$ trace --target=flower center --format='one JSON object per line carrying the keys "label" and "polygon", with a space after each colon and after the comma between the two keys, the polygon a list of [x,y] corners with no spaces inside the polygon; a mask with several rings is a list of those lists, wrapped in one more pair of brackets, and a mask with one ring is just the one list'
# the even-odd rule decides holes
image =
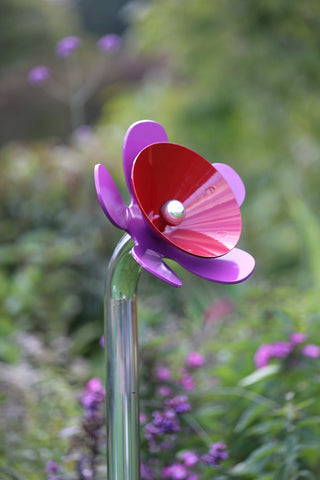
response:
{"label": "flower center", "polygon": [[185,209],[183,205],[180,201],[176,200],[173,199],[166,202],[162,205],[160,210],[160,214],[163,220],[169,224],[175,226],[179,225],[181,223],[185,216]]}

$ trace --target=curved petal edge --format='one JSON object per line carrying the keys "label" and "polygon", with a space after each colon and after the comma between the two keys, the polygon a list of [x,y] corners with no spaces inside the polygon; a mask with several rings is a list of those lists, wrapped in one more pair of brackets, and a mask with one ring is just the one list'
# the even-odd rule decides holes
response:
{"label": "curved petal edge", "polygon": [[242,282],[248,278],[254,270],[255,264],[254,258],[248,253],[238,248],[235,248],[222,257],[210,259],[206,259],[194,257],[186,258],[186,256],[179,258],[178,263],[193,274],[208,280],[225,284],[234,284]]}
{"label": "curved petal edge", "polygon": [[139,152],[149,145],[160,142],[167,142],[168,140],[165,129],[157,122],[149,120],[144,120],[132,124],[127,131],[124,139],[123,148],[123,166],[126,182],[131,195],[133,195],[133,192],[131,182],[131,176],[132,166],[135,159]]}
{"label": "curved petal edge", "polygon": [[144,251],[136,245],[131,251],[131,255],[137,262],[141,266],[150,273],[169,284],[175,287],[181,287],[182,282],[172,269],[167,266],[163,261],[163,259],[158,253],[148,249]]}
{"label": "curved petal edge", "polygon": [[96,190],[99,202],[105,214],[114,225],[122,229],[126,230],[127,228],[128,208],[123,201],[118,189],[106,168],[100,164],[96,164],[94,171],[94,177]]}
{"label": "curved petal edge", "polygon": [[231,188],[235,196],[238,203],[239,207],[241,206],[245,198],[246,192],[244,184],[241,178],[238,174],[233,168],[226,164],[220,163],[213,163],[212,165],[217,169],[227,182]]}

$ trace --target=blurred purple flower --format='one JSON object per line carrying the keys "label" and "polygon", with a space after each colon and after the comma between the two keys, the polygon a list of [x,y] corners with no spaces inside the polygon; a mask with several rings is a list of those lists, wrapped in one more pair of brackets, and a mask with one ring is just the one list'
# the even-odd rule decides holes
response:
{"label": "blurred purple flower", "polygon": [[39,65],[30,70],[28,74],[28,81],[31,85],[35,86],[39,86],[47,82],[50,77],[50,72],[49,68],[43,65]]}
{"label": "blurred purple flower", "polygon": [[188,475],[187,480],[199,480],[200,478],[198,474],[193,472],[192,473]]}
{"label": "blurred purple flower", "polygon": [[195,453],[191,451],[188,451],[184,453],[183,454],[181,457],[186,467],[192,467],[198,462],[199,458]]}
{"label": "blurred purple flower", "polygon": [[84,392],[81,398],[81,403],[86,411],[86,417],[92,418],[96,412],[99,407],[99,405],[103,403],[105,398],[105,390],[103,384],[99,378],[92,378],[87,384]]}
{"label": "blurred purple flower", "polygon": [[181,383],[182,387],[187,391],[191,391],[195,389],[195,384],[193,379],[189,372],[184,369],[182,369]]}
{"label": "blurred purple flower", "polygon": [[101,347],[102,348],[104,349],[105,348],[105,344],[104,335],[102,335],[99,341],[99,343]]}
{"label": "blurred purple flower", "polygon": [[156,411],[153,413],[153,417],[154,417],[152,422],[154,426],[158,429],[158,433],[162,434],[178,432],[180,430],[180,426],[177,418],[176,413],[173,409],[166,409],[162,412]]}
{"label": "blurred purple flower", "polygon": [[157,369],[157,378],[161,381],[168,381],[171,377],[171,372],[169,368],[162,366]]}
{"label": "blurred purple flower", "polygon": [[191,410],[191,406],[188,402],[188,397],[183,395],[179,396],[177,396],[172,399],[168,400],[165,401],[165,404],[172,408],[176,413],[183,413],[187,412]]}
{"label": "blurred purple flower", "polygon": [[217,443],[212,444],[210,448],[209,453],[202,456],[201,458],[203,462],[211,466],[212,467],[219,468],[219,467],[221,463],[229,458],[229,454],[227,448],[225,444],[221,442],[217,442]]}
{"label": "blurred purple flower", "polygon": [[304,343],[307,337],[307,335],[303,333],[295,332],[291,334],[290,339],[291,344],[296,345],[303,343]]}
{"label": "blurred purple flower", "polygon": [[153,474],[152,474],[151,470],[147,465],[142,462],[141,463],[140,470],[141,478],[145,480],[153,480],[154,478]]}
{"label": "blurred purple flower", "polygon": [[269,364],[270,360],[273,358],[284,358],[288,356],[294,346],[288,342],[279,341],[269,344],[264,344],[260,345],[255,354],[254,359],[255,364],[256,368],[260,368],[264,367]]}
{"label": "blurred purple flower", "polygon": [[172,393],[172,392],[171,388],[166,385],[164,385],[160,387],[159,386],[158,393],[160,396],[167,397],[171,395]]}
{"label": "blurred purple flower", "polygon": [[93,128],[88,125],[80,125],[74,132],[74,134],[77,140],[81,143],[83,143],[89,140],[93,135]]}
{"label": "blurred purple flower", "polygon": [[82,41],[79,37],[75,36],[69,36],[61,39],[56,45],[56,53],[59,57],[64,58],[66,58],[70,56],[75,50],[79,48],[82,42]]}
{"label": "blurred purple flower", "polygon": [[163,468],[161,474],[161,478],[167,478],[175,480],[182,480],[186,478],[188,474],[188,472],[185,466],[181,464],[177,463],[175,463],[170,466],[166,467]]}
{"label": "blurred purple flower", "polygon": [[88,391],[98,393],[103,395],[103,397],[105,396],[105,392],[103,384],[101,380],[101,379],[95,377],[93,378],[87,382],[86,387],[86,388]]}
{"label": "blurred purple flower", "polygon": [[317,358],[319,358],[320,354],[320,347],[316,345],[312,344],[307,344],[302,348],[301,353],[305,356],[316,359]]}
{"label": "blurred purple flower", "polygon": [[263,344],[258,347],[254,357],[254,361],[256,366],[256,368],[262,368],[268,365],[270,360],[272,356],[272,344]]}
{"label": "blurred purple flower", "polygon": [[102,51],[106,51],[115,52],[119,50],[121,45],[121,39],[118,35],[114,34],[107,34],[102,37],[98,40],[96,44],[98,49]]}
{"label": "blurred purple flower", "polygon": [[46,473],[51,474],[58,473],[60,470],[61,472],[61,468],[58,464],[58,463],[52,460],[49,460],[46,464],[46,470],[45,468]]}
{"label": "blurred purple flower", "polygon": [[174,445],[174,440],[176,440],[176,436],[171,435],[170,440],[167,440],[161,443],[160,446],[161,449],[170,450],[174,448],[175,444]]}
{"label": "blurred purple flower", "polygon": [[205,358],[198,352],[194,351],[195,352],[190,352],[186,359],[186,364],[187,368],[198,368],[202,366],[205,362]]}
{"label": "blurred purple flower", "polygon": [[141,412],[140,411],[139,420],[140,424],[142,424],[146,422],[147,421],[147,417],[145,413]]}
{"label": "blurred purple flower", "polygon": [[272,356],[276,358],[285,358],[290,353],[292,349],[292,345],[288,342],[279,341],[272,343]]}

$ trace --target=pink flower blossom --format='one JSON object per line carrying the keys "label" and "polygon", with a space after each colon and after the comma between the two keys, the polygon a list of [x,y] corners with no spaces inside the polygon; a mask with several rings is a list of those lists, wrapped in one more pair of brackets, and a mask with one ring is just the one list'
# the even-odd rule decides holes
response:
{"label": "pink flower blossom", "polygon": [[157,369],[157,378],[161,381],[168,381],[171,377],[171,372],[169,368],[162,366]]}
{"label": "pink flower blossom", "polygon": [[181,464],[177,463],[176,463],[162,469],[162,478],[169,478],[173,480],[182,480],[186,478],[188,474],[188,472],[185,466]]}
{"label": "pink flower blossom", "polygon": [[307,337],[307,335],[303,333],[295,332],[291,334],[290,339],[291,344],[296,345],[303,343],[304,343]]}
{"label": "pink flower blossom", "polygon": [[320,354],[320,347],[316,345],[312,344],[308,344],[304,346],[301,352],[303,355],[314,359],[319,358]]}
{"label": "pink flower blossom", "polygon": [[198,352],[194,351],[194,352],[189,353],[186,359],[186,366],[189,368],[198,368],[202,366],[205,362],[205,358]]}
{"label": "pink flower blossom", "polygon": [[140,413],[139,418],[140,424],[142,424],[146,422],[147,421],[147,417],[145,413],[141,412]]}
{"label": "pink flower blossom", "polygon": [[294,346],[288,342],[278,341],[270,344],[264,344],[260,345],[255,354],[254,359],[256,368],[260,368],[264,367],[269,364],[270,360],[273,358],[284,358],[288,356]]}
{"label": "pink flower blossom", "polygon": [[191,451],[187,451],[181,457],[186,467],[192,467],[198,462],[199,458],[195,453]]}

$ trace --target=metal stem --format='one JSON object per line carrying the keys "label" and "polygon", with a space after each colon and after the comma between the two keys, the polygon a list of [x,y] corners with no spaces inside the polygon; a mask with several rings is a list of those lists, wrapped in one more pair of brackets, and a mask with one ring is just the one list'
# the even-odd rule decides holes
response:
{"label": "metal stem", "polygon": [[107,480],[140,480],[140,446],[139,421],[138,357],[137,299],[136,295],[139,276],[141,268],[130,255],[130,251],[134,244],[129,235],[125,235],[119,242],[109,263],[106,286],[105,307],[106,370],[107,374],[106,390],[107,430]]}

